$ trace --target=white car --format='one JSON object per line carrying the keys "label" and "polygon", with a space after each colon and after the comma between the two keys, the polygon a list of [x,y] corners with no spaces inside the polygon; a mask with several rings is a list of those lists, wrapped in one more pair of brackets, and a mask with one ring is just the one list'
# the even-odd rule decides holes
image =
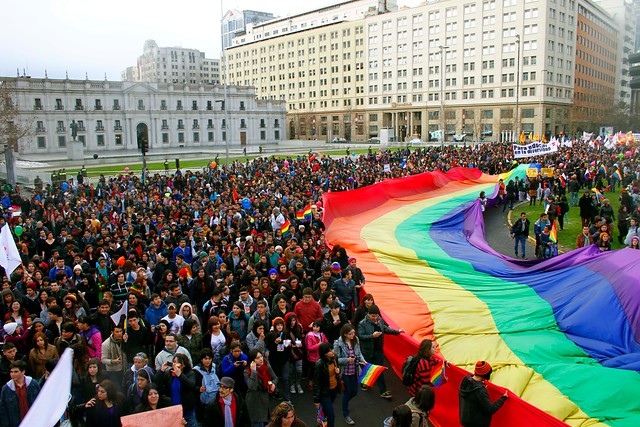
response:
{"label": "white car", "polygon": [[424,144],[424,143],[425,142],[418,138],[414,138],[410,140],[409,143],[410,146],[420,146]]}

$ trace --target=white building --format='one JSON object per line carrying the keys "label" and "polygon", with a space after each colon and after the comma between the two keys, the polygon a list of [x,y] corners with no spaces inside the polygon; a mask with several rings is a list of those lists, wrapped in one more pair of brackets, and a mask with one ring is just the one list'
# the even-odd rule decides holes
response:
{"label": "white building", "polygon": [[220,72],[220,64],[218,59],[205,58],[205,53],[198,50],[178,47],[159,47],[154,40],[146,40],[143,50],[143,54],[138,58],[136,67],[127,67],[121,74],[122,81],[149,82],[195,84],[217,84],[221,83]]}
{"label": "white building", "polygon": [[255,25],[259,23],[277,18],[271,13],[249,10],[245,10],[241,11],[236,9],[232,9],[226,12],[222,20],[222,46],[224,50],[231,45],[231,40],[235,37],[245,34],[247,28],[251,25]]}
{"label": "white building", "polygon": [[225,111],[223,86],[217,85],[159,83],[30,78],[0,77],[0,84],[5,85],[11,93],[15,106],[20,112],[18,122],[33,127],[33,136],[19,142],[19,151],[23,153],[62,153],[67,151],[71,138],[70,125],[74,119],[78,127],[77,139],[82,142],[86,154],[138,148],[137,131],[148,129],[149,153],[158,148],[200,147],[205,148],[225,147],[227,138],[230,146],[270,144],[285,138],[281,129],[285,119],[285,106],[282,100],[256,100],[254,87],[231,86],[227,88],[227,103]]}

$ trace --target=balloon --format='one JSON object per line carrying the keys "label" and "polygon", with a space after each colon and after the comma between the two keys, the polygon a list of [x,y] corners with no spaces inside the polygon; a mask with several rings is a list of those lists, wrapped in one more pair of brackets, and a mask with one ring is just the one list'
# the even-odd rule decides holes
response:
{"label": "balloon", "polygon": [[624,156],[624,154],[620,153],[618,156],[619,159],[622,159]]}
{"label": "balloon", "polygon": [[125,172],[129,172],[130,170],[130,168],[129,167],[125,167],[124,170]]}
{"label": "balloon", "polygon": [[167,198],[168,198],[172,195],[170,193],[166,193],[163,195]]}
{"label": "balloon", "polygon": [[68,190],[68,186],[69,187],[67,182],[64,182],[63,184],[62,182],[61,189],[64,191]]}
{"label": "balloon", "polygon": [[291,176],[295,176],[295,172],[293,171],[291,171],[290,174]]}
{"label": "balloon", "polygon": [[217,164],[215,161],[212,161],[211,164],[211,168],[216,168]]}
{"label": "balloon", "polygon": [[633,154],[632,153],[631,151],[627,151],[626,153],[625,151],[625,156],[628,157],[629,157]]}
{"label": "balloon", "polygon": [[14,228],[15,235],[19,237],[23,234],[23,230],[22,226],[18,225]]}
{"label": "balloon", "polygon": [[286,160],[285,159],[284,164],[287,168],[289,165],[289,164],[288,160]]}
{"label": "balloon", "polygon": [[241,204],[244,209],[249,209],[251,206],[251,201],[250,199],[245,197],[244,199],[243,197]]}
{"label": "balloon", "polygon": [[565,166],[564,163],[560,163],[559,166],[561,168],[563,168]]}
{"label": "balloon", "polygon": [[596,162],[594,161],[593,160],[590,164],[590,166],[595,166]]}

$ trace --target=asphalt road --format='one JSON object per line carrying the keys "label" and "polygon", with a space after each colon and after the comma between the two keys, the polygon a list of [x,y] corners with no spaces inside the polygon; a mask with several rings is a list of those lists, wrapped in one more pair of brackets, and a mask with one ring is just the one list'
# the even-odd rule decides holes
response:
{"label": "asphalt road", "polygon": [[[384,419],[390,416],[395,406],[405,403],[409,398],[407,391],[393,371],[389,370],[384,373],[388,389],[393,393],[393,398],[389,400],[384,399],[380,397],[377,388],[371,389],[365,392],[359,390],[358,394],[351,402],[350,406],[351,416],[358,426],[374,427],[383,426]],[[514,256],[513,241],[509,236],[508,215],[509,211],[502,212],[502,207],[496,208],[490,207],[485,213],[485,228],[488,244],[497,251],[508,256]],[[307,391],[305,386],[305,393],[301,395],[292,395],[292,401],[296,409],[297,415],[309,426],[316,427],[316,409],[312,402],[312,391]],[[339,395],[334,404],[336,415],[336,426],[347,426],[342,417],[341,408],[341,395]],[[529,241],[526,248],[527,258],[532,259],[534,252],[534,245]],[[520,211],[516,205],[513,211],[514,221],[518,216]]]}

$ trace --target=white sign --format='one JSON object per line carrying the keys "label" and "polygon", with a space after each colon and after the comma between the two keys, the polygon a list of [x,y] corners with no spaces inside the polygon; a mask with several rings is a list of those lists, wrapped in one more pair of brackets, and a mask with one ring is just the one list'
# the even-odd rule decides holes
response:
{"label": "white sign", "polygon": [[512,147],[514,155],[514,158],[524,158],[548,154],[553,152],[557,152],[558,147],[557,142],[542,143],[540,142],[535,142],[527,145],[523,145],[513,144]]}

